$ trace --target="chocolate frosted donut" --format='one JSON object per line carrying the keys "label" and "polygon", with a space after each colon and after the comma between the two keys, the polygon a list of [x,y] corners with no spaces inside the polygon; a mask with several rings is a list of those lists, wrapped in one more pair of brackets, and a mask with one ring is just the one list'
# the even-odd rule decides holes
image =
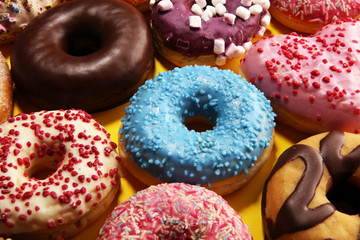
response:
{"label": "chocolate frosted donut", "polygon": [[324,133],[313,136],[287,149],[279,158],[272,172],[265,185],[262,204],[263,219],[267,230],[268,239],[293,239],[359,239],[360,219],[360,136],[356,134],[335,131],[328,133]]}
{"label": "chocolate frosted donut", "polygon": [[76,0],[59,5],[49,10],[32,21],[22,33],[14,44],[11,59],[11,71],[17,90],[27,97],[31,102],[42,109],[78,108],[93,112],[108,108],[125,101],[133,94],[146,78],[153,65],[153,42],[150,27],[143,15],[130,5],[118,0]]}

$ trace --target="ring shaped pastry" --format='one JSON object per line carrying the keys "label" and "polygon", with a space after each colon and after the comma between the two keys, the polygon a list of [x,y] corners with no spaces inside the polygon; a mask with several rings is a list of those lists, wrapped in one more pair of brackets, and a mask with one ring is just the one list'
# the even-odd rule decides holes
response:
{"label": "ring shaped pastry", "polygon": [[356,134],[333,131],[316,135],[302,141],[286,150],[279,158],[271,174],[266,182],[263,194],[262,207],[263,218],[269,239],[295,240],[299,239],[358,239],[360,225],[359,208],[360,170],[360,136]]}
{"label": "ring shaped pastry", "polygon": [[80,231],[103,214],[104,210],[111,204],[119,187],[118,170],[120,160],[116,150],[116,144],[110,141],[110,136],[102,126],[88,114],[81,110],[42,111],[29,114],[20,114],[8,120],[0,126],[0,217],[0,237],[10,237],[16,239],[53,239],[66,238]]}
{"label": "ring shaped pastry", "polygon": [[210,240],[221,239],[234,239],[251,240],[253,239],[246,224],[244,224],[241,218],[222,197],[211,191],[202,187],[181,183],[163,183],[140,191],[119,205],[109,216],[100,232],[98,240],[125,239],[206,239]]}
{"label": "ring shaped pastry", "polygon": [[58,5],[36,18],[28,25],[14,44],[11,57],[11,71],[17,90],[27,98],[35,105],[42,109],[61,109],[76,108],[92,112],[105,109],[126,101],[145,80],[153,65],[153,42],[150,27],[144,16],[132,6],[120,0],[106,0],[102,1],[90,0],[77,0]]}
{"label": "ring shaped pastry", "polygon": [[256,36],[262,36],[270,22],[271,17],[267,10],[270,5],[269,0],[237,0],[233,1],[217,0],[210,1],[202,0],[156,0],[152,8],[152,28],[154,33],[157,50],[168,60],[178,66],[192,65],[196,64],[201,65],[220,66],[225,65],[228,59],[239,58],[252,44],[251,39]]}
{"label": "ring shaped pastry", "polygon": [[343,0],[340,2],[337,0],[292,0],[286,1],[270,0],[271,5],[269,10],[272,16],[281,23],[286,26],[297,31],[305,33],[314,33],[322,27],[338,20],[344,20],[348,18],[356,19],[360,17],[360,0]]}
{"label": "ring shaped pastry", "polygon": [[[202,184],[222,195],[234,191],[250,180],[261,168],[270,155],[273,144],[274,114],[269,102],[259,90],[230,70],[222,70],[205,66],[189,66],[158,74],[156,78],[147,81],[131,99],[130,104],[122,121],[123,125],[120,131],[120,138],[119,149],[122,162],[130,172],[143,182],[149,185],[161,182],[185,182],[198,185]],[[187,119],[194,120],[201,117],[214,125],[212,129],[197,131],[186,126]]]}

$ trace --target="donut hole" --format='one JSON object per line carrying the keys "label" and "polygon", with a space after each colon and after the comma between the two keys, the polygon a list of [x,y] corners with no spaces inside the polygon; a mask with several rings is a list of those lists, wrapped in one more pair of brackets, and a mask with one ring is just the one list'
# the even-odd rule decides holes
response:
{"label": "donut hole", "polygon": [[101,48],[102,44],[102,38],[99,32],[94,29],[75,29],[66,34],[64,47],[64,51],[68,54],[72,56],[76,56],[80,57],[82,56],[86,56],[98,51]]}
{"label": "donut hole", "polygon": [[216,105],[212,104],[211,99],[208,95],[203,95],[198,93],[198,94],[183,101],[184,107],[182,113],[183,123],[189,131],[193,130],[197,132],[205,132],[209,130],[213,130],[216,125],[216,121],[218,117],[218,113],[216,109]]}
{"label": "donut hole", "polygon": [[34,178],[38,180],[43,180],[47,178],[51,175],[57,171],[56,161],[49,159],[42,159],[41,161],[37,161],[37,163],[32,164],[31,167],[26,173],[29,178]]}
{"label": "donut hole", "polygon": [[214,126],[215,128],[215,123],[210,121],[206,118],[200,115],[196,115],[198,116],[189,117],[185,119],[184,124],[187,128],[189,130],[193,130],[197,132],[204,132],[209,130],[213,130]]}
{"label": "donut hole", "polygon": [[334,205],[337,210],[348,215],[355,215],[360,213],[360,190],[358,187],[351,183],[345,183],[335,187],[331,187],[326,195],[329,201]]}

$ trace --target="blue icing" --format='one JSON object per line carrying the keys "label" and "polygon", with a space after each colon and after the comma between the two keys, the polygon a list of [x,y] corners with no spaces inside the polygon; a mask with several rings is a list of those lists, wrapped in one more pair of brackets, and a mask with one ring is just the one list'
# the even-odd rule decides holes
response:
{"label": "blue icing", "polygon": [[[120,130],[126,149],[132,159],[143,169],[160,179],[167,182],[186,182],[192,184],[210,184],[236,175],[242,172],[246,173],[269,144],[274,126],[274,114],[269,102],[259,90],[238,75],[228,70],[222,70],[205,66],[187,66],[182,68],[176,68],[172,71],[161,73],[155,78],[147,81],[130,100],[131,104],[126,109],[126,115],[122,120],[123,126]],[[185,119],[196,115],[200,115],[215,123],[214,129],[203,132],[188,130],[184,123]]]}

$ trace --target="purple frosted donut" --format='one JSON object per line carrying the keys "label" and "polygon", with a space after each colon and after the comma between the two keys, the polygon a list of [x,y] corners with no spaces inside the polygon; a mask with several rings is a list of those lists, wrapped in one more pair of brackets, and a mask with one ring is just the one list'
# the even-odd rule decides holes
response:
{"label": "purple frosted donut", "polygon": [[251,38],[257,35],[262,36],[270,22],[271,17],[267,10],[270,5],[269,0],[226,0],[182,0],[154,0],[150,3],[152,7],[152,25],[158,50],[166,59],[179,66],[194,64],[219,65],[225,65],[227,58],[239,58],[251,45]]}

